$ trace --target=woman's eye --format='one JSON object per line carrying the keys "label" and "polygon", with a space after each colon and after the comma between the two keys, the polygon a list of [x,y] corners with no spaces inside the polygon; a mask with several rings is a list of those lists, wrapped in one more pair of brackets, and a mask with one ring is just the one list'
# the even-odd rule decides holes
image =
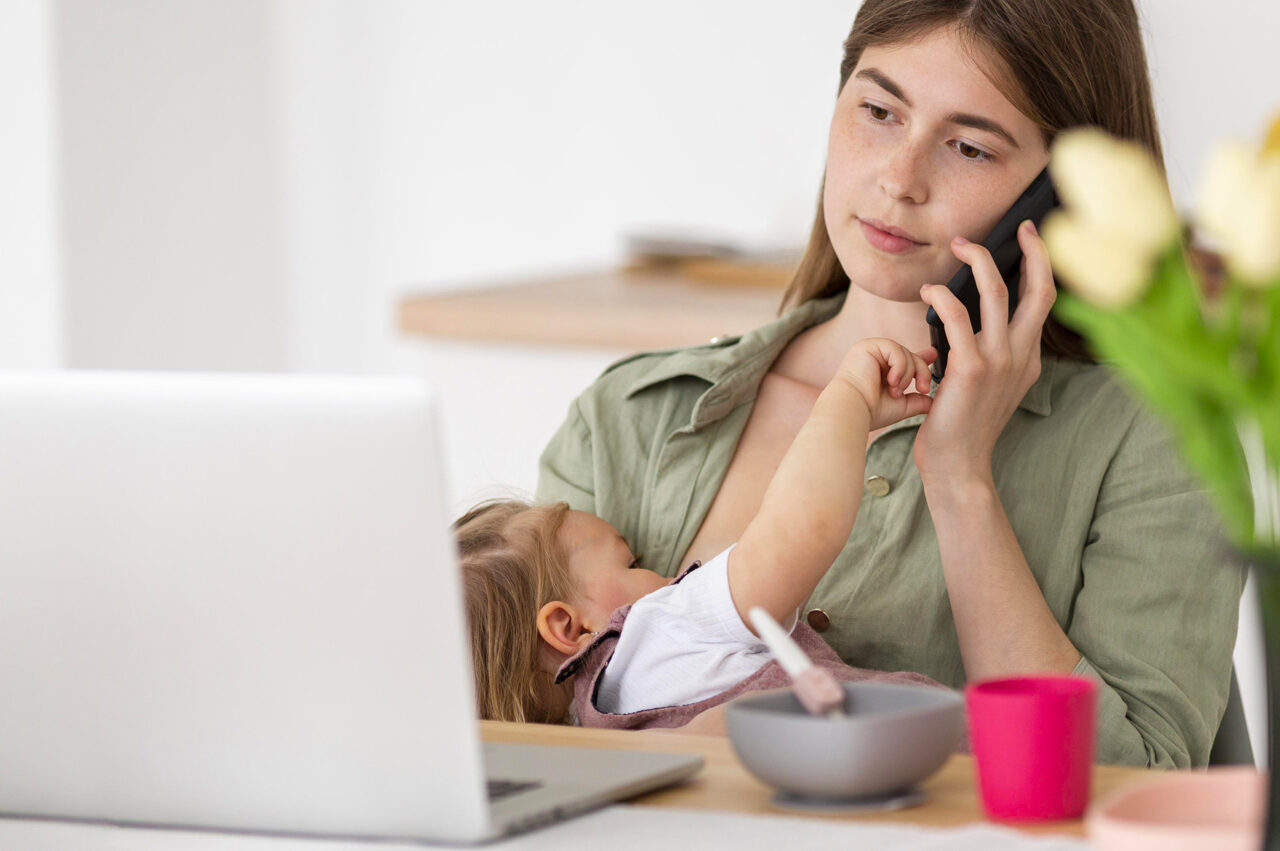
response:
{"label": "woman's eye", "polygon": [[976,161],[988,161],[993,159],[993,156],[980,149],[961,141],[955,143],[958,152],[963,158]]}
{"label": "woman's eye", "polygon": [[862,103],[860,107],[868,112],[874,122],[885,122],[893,113],[887,109],[874,104],[866,103]]}
{"label": "woman's eye", "polygon": [[[974,146],[962,141],[957,141],[948,144],[953,144],[962,158],[976,162],[988,162],[993,160],[994,156]],[[889,109],[870,103],[865,102],[860,104],[859,108],[865,110],[870,117],[873,123],[887,123],[889,119],[893,117],[893,113]]]}

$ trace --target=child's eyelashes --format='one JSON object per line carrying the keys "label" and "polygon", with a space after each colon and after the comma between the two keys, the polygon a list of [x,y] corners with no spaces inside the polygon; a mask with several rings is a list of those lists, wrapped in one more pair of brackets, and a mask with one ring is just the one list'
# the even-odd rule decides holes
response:
{"label": "child's eyelashes", "polygon": [[636,556],[628,566],[628,569],[634,569],[638,568],[642,565],[643,557],[641,556]]}

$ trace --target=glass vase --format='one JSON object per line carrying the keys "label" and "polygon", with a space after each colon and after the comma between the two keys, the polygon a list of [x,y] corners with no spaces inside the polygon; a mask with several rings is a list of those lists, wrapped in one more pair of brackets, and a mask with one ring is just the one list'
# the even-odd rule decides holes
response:
{"label": "glass vase", "polygon": [[1247,561],[1253,568],[1261,600],[1268,709],[1268,734],[1267,739],[1269,784],[1267,815],[1264,848],[1268,851],[1280,851],[1280,785],[1277,781],[1277,771],[1280,767],[1280,551],[1245,553]]}

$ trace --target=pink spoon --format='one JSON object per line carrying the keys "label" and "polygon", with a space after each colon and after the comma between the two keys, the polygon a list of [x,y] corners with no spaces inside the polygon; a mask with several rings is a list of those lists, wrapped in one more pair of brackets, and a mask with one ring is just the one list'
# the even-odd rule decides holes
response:
{"label": "pink spoon", "polygon": [[776,658],[783,669],[792,678],[796,697],[810,714],[833,718],[845,716],[843,708],[845,693],[841,685],[829,671],[816,665],[765,609],[755,606],[748,613],[757,633]]}

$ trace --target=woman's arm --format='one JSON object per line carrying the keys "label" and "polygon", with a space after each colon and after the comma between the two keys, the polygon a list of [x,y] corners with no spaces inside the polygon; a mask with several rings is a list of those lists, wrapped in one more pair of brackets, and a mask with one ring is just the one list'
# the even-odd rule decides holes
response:
{"label": "woman's arm", "polygon": [[987,249],[975,243],[953,241],[952,250],[960,260],[971,265],[980,294],[982,333],[974,334],[965,306],[944,286],[922,287],[922,299],[943,318],[952,350],[947,372],[937,391],[931,413],[919,431],[913,452],[932,516],[967,679],[972,680],[1020,672],[1070,672],[1079,660],[1078,652],[1054,618],[1032,574],[997,495],[990,465],[995,444],[1018,404],[1039,375],[1042,327],[1056,297],[1047,251],[1029,221],[1019,227],[1018,238],[1025,255],[1019,303],[1013,318],[1008,320],[1009,292]]}
{"label": "woman's arm", "polygon": [[925,492],[937,536],[942,566],[967,679],[971,681],[1027,673],[1070,673],[1082,657],[1053,615],[1017,541],[990,475],[980,478],[925,484]]}
{"label": "woman's arm", "polygon": [[1097,753],[1098,762],[1182,768],[1205,764],[1226,703],[1244,571],[1228,563],[1221,526],[1203,491],[1187,476],[1166,433],[1148,413],[1138,410],[1107,469],[1081,557],[1081,584],[1064,631],[1050,612],[989,481],[971,487],[924,485],[939,539],[942,566],[968,680],[1037,672],[1085,674],[1099,682]]}
{"label": "woman's arm", "polygon": [[925,287],[921,297],[942,315],[952,347],[951,360],[929,416],[917,435],[914,455],[938,537],[942,566],[968,680],[1036,671],[1086,674],[1099,680],[1098,761],[1169,766],[1204,765],[1225,706],[1243,572],[1225,565],[1220,527],[1201,490],[1187,477],[1167,436],[1144,411],[1138,410],[1104,477],[1081,560],[1082,582],[1064,628],[1053,618],[1017,542],[992,484],[991,458],[994,445],[1017,404],[1040,373],[1040,330],[1056,297],[1047,252],[1032,227],[1018,232],[1025,258],[1019,307],[1007,325],[1007,291],[988,252],[980,244],[952,244],[957,257],[972,266],[981,295],[982,333],[974,335],[964,308],[945,287]]}

